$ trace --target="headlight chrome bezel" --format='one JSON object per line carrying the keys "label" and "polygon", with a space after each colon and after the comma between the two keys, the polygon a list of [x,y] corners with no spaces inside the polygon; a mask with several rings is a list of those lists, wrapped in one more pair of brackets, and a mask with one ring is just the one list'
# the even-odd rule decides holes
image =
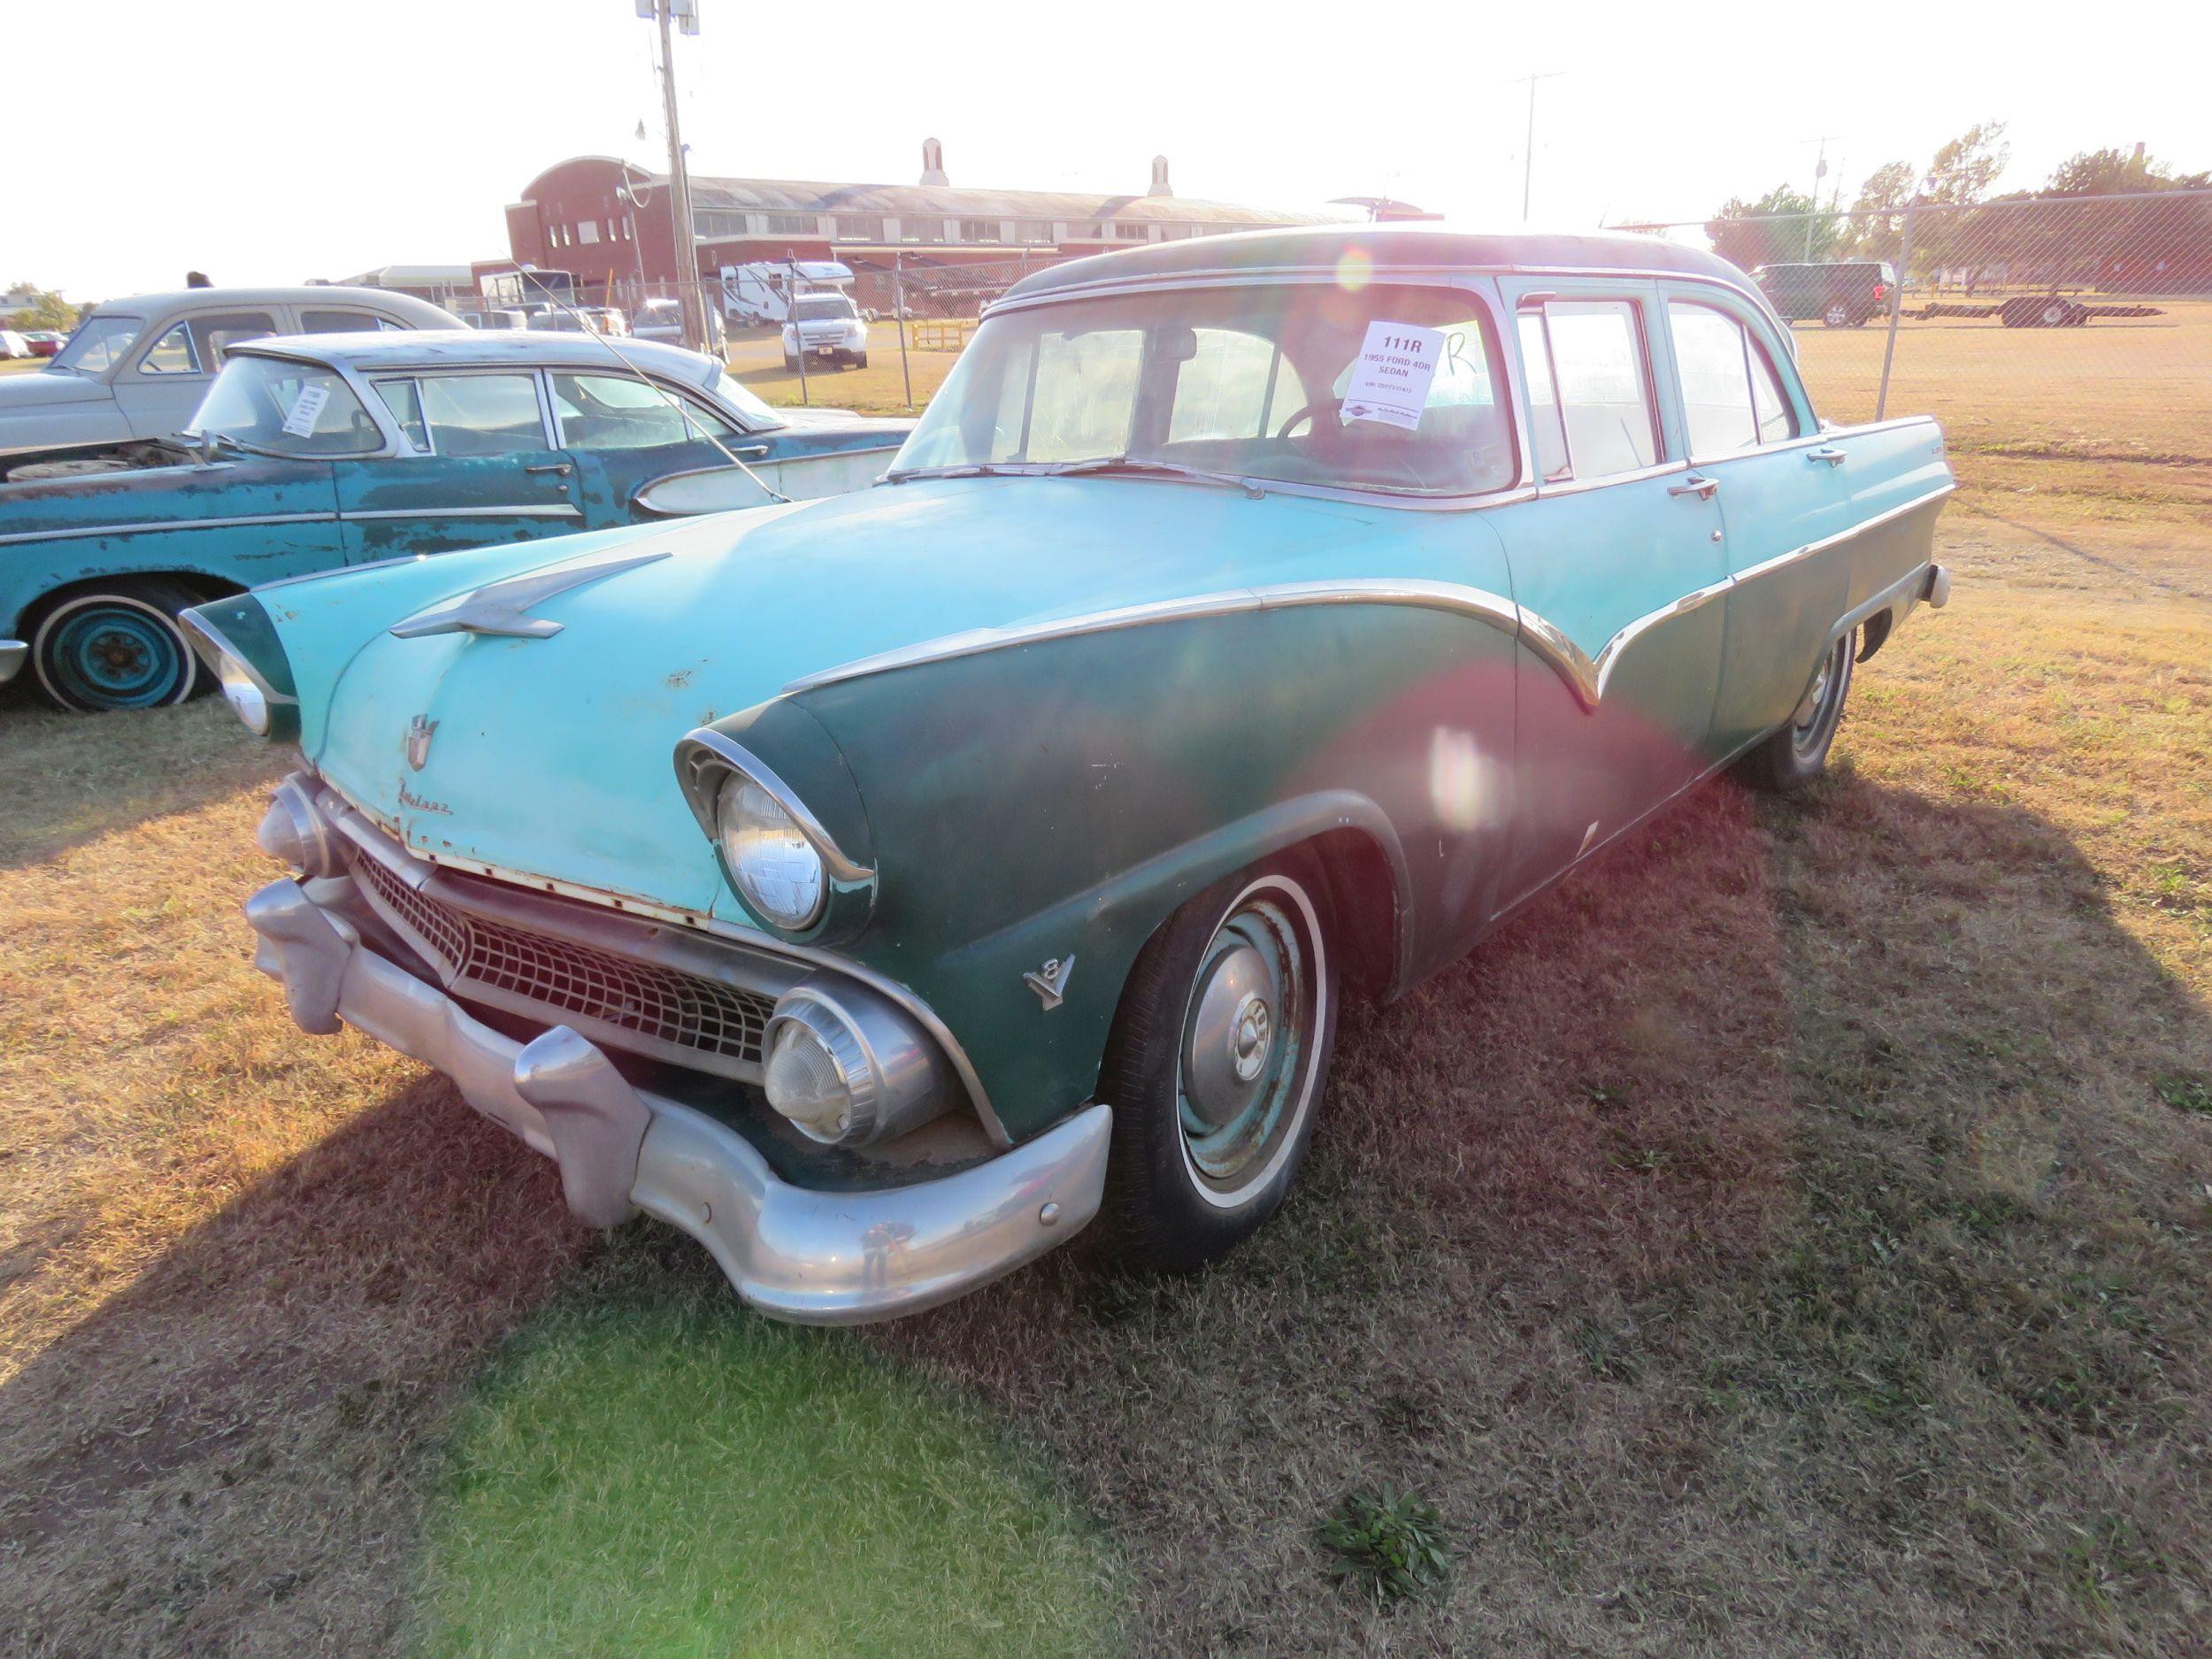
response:
{"label": "headlight chrome bezel", "polygon": [[178,619],[196,653],[216,680],[227,703],[250,732],[273,741],[296,741],[300,731],[299,705],[290,666],[265,611],[250,593],[184,611]]}
{"label": "headlight chrome bezel", "polygon": [[[679,744],[675,758],[680,782],[700,827],[712,844],[728,886],[761,925],[783,938],[810,940],[856,930],[873,906],[876,870],[849,856],[795,789],[756,755],[720,732],[710,727],[692,732]],[[741,779],[773,802],[820,862],[823,878],[820,896],[811,913],[800,922],[772,913],[742,879],[722,820],[722,805],[733,780]]]}

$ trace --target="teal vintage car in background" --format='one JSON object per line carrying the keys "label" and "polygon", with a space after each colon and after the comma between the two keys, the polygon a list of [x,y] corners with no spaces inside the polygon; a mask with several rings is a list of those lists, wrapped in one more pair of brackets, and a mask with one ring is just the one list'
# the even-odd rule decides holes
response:
{"label": "teal vintage car in background", "polygon": [[995,306],[880,487],[839,499],[534,547],[511,545],[208,604],[188,618],[242,718],[303,757],[263,824],[262,845],[296,867],[247,905],[261,955],[309,1032],[351,1024],[450,1074],[470,1102],[556,1159],[571,1207],[603,1225],[645,1210],[703,1240],[747,1301],[801,1321],[879,1318],[953,1297],[1064,1240],[1102,1211],[1124,1260],[1179,1270],[1219,1256],[1279,1205],[1311,1136],[1344,995],[1394,996],[1462,954],[1520,905],[1717,771],[1791,791],[1824,768],[1855,672],[1918,603],[1947,596],[1932,531],[1953,479],[1930,419],[1832,429],[1816,419],[1772,309],[1740,272],[1709,255],[1629,236],[1497,237],[1422,227],[1266,231],[1085,258],[1028,277]]}
{"label": "teal vintage car in background", "polygon": [[181,441],[200,452],[183,464],[0,485],[0,681],[25,668],[45,699],[64,710],[102,710],[173,704],[195,690],[195,659],[174,618],[187,606],[271,580],[419,554],[569,534],[657,518],[757,505],[771,499],[841,494],[879,474],[913,423],[827,411],[773,411],[729,378],[714,358],[664,345],[547,334],[489,334],[456,329],[315,335],[235,342]]}

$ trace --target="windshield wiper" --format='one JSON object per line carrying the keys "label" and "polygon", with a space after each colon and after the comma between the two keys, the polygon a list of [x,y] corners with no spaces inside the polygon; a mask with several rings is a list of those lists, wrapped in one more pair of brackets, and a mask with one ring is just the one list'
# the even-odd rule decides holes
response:
{"label": "windshield wiper", "polygon": [[[197,435],[203,443],[218,449],[230,448],[265,457],[288,460],[302,458],[295,454],[260,445],[226,433],[210,433]],[[178,434],[179,438],[190,442],[196,434]]]}
{"label": "windshield wiper", "polygon": [[889,470],[882,475],[882,481],[895,484],[917,480],[1022,475],[1025,469],[993,464],[978,463]]}
{"label": "windshield wiper", "polygon": [[1101,475],[1104,474],[1155,475],[1237,489],[1251,499],[1264,499],[1265,491],[1247,477],[1187,466],[1169,461],[1141,459],[1122,455],[1059,463],[1045,469],[1046,476]]}

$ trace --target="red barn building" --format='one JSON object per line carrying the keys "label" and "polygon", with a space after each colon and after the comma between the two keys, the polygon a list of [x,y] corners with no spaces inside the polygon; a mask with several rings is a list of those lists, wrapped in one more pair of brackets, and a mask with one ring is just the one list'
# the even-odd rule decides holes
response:
{"label": "red barn building", "polygon": [[964,265],[1043,265],[1111,248],[1214,233],[1330,220],[1326,214],[1282,211],[1174,196],[1169,186],[1166,159],[1154,159],[1150,188],[1131,195],[959,188],[947,183],[941,145],[925,142],[922,182],[910,186],[691,176],[696,270],[683,273],[672,234],[666,175],[607,156],[564,160],[537,176],[505,211],[512,262],[573,274],[580,301],[634,306],[644,293],[666,293],[681,274],[715,281],[722,266],[764,261],[835,259],[855,270],[860,303],[889,309],[889,272],[902,257],[910,270],[940,272]]}

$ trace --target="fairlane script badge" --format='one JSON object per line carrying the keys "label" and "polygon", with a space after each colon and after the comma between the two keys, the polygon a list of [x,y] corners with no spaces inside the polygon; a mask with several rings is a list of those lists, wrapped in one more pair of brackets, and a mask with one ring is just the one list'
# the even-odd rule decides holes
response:
{"label": "fairlane script badge", "polygon": [[431,742],[438,724],[419,713],[413,718],[407,732],[405,751],[409,764],[413,770],[419,772],[426,765]]}

